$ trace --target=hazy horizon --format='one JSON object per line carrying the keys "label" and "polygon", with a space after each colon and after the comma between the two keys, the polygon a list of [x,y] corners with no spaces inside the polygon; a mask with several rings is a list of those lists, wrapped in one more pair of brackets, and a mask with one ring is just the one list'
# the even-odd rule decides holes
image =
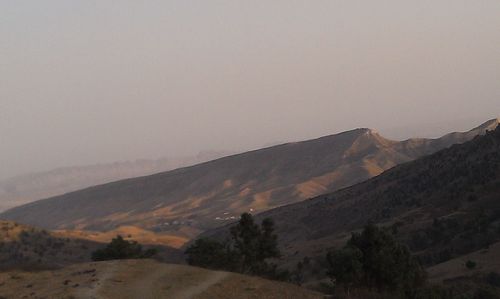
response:
{"label": "hazy horizon", "polygon": [[374,128],[387,138],[436,137],[451,131],[464,131],[500,115],[500,1],[376,1],[234,1],[150,1],[146,4],[133,1],[0,1],[0,179],[65,166],[191,155],[207,150],[243,151],[270,144],[308,139],[361,127]]}

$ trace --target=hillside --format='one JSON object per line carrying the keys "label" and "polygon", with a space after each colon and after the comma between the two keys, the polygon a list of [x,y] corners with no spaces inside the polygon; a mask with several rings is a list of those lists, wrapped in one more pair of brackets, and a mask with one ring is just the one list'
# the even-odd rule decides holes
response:
{"label": "hillside", "polygon": [[34,273],[22,272],[8,272],[0,273],[0,297],[5,298],[64,298],[96,298],[121,299],[132,298],[207,299],[216,298],[225,299],[275,298],[286,299],[307,299],[324,298],[321,294],[304,289],[294,285],[241,275],[233,273],[212,271],[188,266],[163,264],[149,260],[124,260],[104,262],[79,264],[55,271],[47,271]]}
{"label": "hillside", "polygon": [[[431,155],[393,168],[376,177],[357,185],[295,204],[275,209],[256,215],[257,221],[269,216],[275,220],[280,244],[285,251],[284,263],[290,263],[305,256],[317,258],[319,263],[331,247],[342,247],[352,231],[360,229],[368,223],[376,223],[387,227],[416,254],[425,266],[431,266],[486,248],[500,240],[500,127],[495,130],[461,145],[455,145]],[[228,228],[221,228],[204,234],[205,236],[222,237]]]}
{"label": "hillside", "polygon": [[151,232],[138,229],[125,227],[105,233],[84,231],[50,231],[10,221],[0,221],[0,271],[14,269],[18,270],[22,269],[29,270],[54,269],[72,264],[91,261],[92,252],[103,247],[119,234],[125,239],[139,242],[145,249],[156,248],[157,252],[155,259],[167,262],[182,261],[182,251],[177,250],[187,241],[178,237],[164,236],[158,236]]}
{"label": "hillside", "polygon": [[153,174],[200,163],[221,157],[228,154],[224,152],[202,152],[195,156],[189,156],[171,159],[166,158],[154,160],[148,160],[144,159],[134,161],[82,166],[60,168],[45,172],[28,174],[0,180],[0,211],[41,199],[55,196],[93,186],[129,178]]}
{"label": "hillside", "polygon": [[63,234],[59,234],[9,221],[0,221],[0,269],[3,270],[13,268],[37,269],[54,268],[78,262],[90,261],[91,252],[101,246],[102,244],[86,240],[71,238]]}
{"label": "hillside", "polygon": [[286,144],[223,158],[197,165],[144,177],[125,180],[98,186],[21,206],[2,213],[0,217],[51,229],[70,229],[103,231],[115,229],[121,226],[135,226],[153,231],[190,238],[205,230],[232,222],[243,212],[250,211],[256,213],[303,200],[326,192],[343,188],[368,179],[394,166],[434,152],[457,142],[463,142],[498,125],[498,120],[492,120],[469,132],[450,134],[438,139],[412,139],[399,142],[386,139],[371,129],[359,129],[307,141]]}

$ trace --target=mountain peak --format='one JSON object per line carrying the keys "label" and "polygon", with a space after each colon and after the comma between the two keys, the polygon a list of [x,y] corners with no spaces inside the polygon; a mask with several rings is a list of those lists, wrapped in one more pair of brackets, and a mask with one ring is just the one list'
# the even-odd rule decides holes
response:
{"label": "mountain peak", "polygon": [[497,127],[500,123],[500,118],[495,118],[485,122],[479,126],[473,129],[472,131],[477,130],[493,130],[497,128]]}

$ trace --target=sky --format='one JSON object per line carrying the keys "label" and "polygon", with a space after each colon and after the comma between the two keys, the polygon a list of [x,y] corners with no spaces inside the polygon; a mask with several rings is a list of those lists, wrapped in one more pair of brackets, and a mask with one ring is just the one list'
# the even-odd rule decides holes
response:
{"label": "sky", "polygon": [[467,130],[489,119],[500,117],[500,1],[422,0],[417,1],[289,0],[242,1],[238,0],[82,1],[14,1],[0,0],[0,178],[65,166],[151,158],[191,155],[204,150],[247,150],[278,142],[302,140],[331,134],[359,127],[374,128],[387,137],[398,139],[420,136],[435,137],[453,130]]}

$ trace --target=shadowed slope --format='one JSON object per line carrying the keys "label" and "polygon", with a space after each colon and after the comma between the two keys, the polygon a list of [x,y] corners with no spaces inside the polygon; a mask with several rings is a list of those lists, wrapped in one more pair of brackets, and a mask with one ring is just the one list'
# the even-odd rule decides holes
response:
{"label": "shadowed slope", "polygon": [[[298,203],[278,208],[256,215],[256,222],[268,216],[275,220],[280,244],[285,252],[285,263],[305,256],[323,257],[330,248],[343,246],[352,231],[358,230],[368,223],[391,226],[393,232],[417,254],[425,265],[433,265],[487,246],[500,240],[500,127],[484,136],[478,136],[473,140],[463,144],[453,146],[426,157],[393,168],[374,178],[354,186]],[[220,238],[227,234],[227,227],[204,233],[204,235]]]}

